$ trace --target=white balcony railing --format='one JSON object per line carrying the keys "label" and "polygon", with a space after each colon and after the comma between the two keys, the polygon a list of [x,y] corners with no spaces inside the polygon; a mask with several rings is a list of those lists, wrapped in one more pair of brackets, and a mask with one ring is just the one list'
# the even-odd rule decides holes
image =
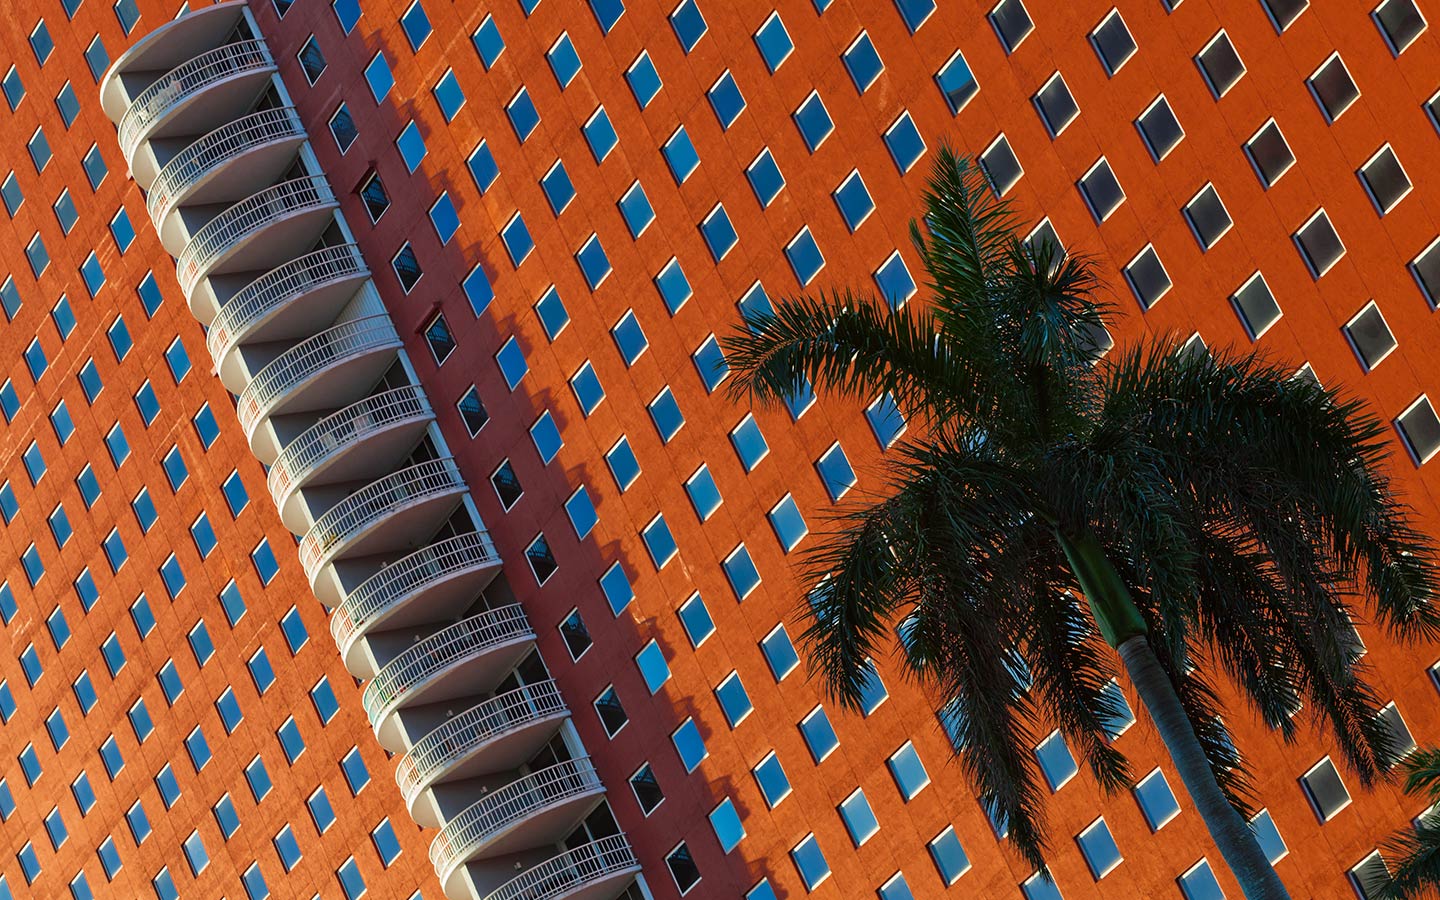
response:
{"label": "white balcony railing", "polygon": [[146,199],[147,212],[158,230],[172,210],[176,198],[203,176],[228,160],[249,150],[282,140],[304,138],[307,133],[294,107],[282,107],[258,111],[220,126],[196,140],[165,164],[152,184]]}
{"label": "white balcony railing", "polygon": [[354,447],[357,441],[367,434],[409,421],[430,420],[433,412],[422,388],[417,385],[404,385],[365,398],[321,419],[286,445],[270,469],[267,480],[272,497],[279,506],[297,484],[324,462]]}
{"label": "white balcony railing", "polygon": [[207,347],[217,365],[231,351],[242,335],[283,305],[308,293],[335,282],[365,276],[369,271],[357,244],[347,243],[322,248],[286,262],[255,279],[229,299],[211,324],[207,334]]}
{"label": "white balcony railing", "polygon": [[302,566],[312,581],[325,561],[342,544],[414,502],[436,496],[465,490],[467,486],[452,457],[425,461],[388,474],[353,493],[332,507],[317,519],[301,540],[298,553]]}
{"label": "white balcony railing", "polygon": [[338,205],[324,176],[312,175],[285,181],[258,192],[232,205],[198,230],[182,251],[176,263],[177,276],[180,286],[187,298],[191,296],[201,276],[226,251],[251,234],[290,214]]}
{"label": "white balcony railing", "polygon": [[264,415],[289,392],[327,367],[346,358],[400,344],[388,315],[381,314],[354,319],[332,327],[297,344],[262,368],[241,393],[237,401],[237,416],[247,438],[253,435]]}
{"label": "white balcony railing", "polygon": [[407,693],[454,664],[515,640],[534,636],[521,604],[511,604],[482,612],[452,625],[411,646],[383,667],[366,686],[362,696],[362,703],[369,720],[377,729],[385,715],[400,703]]}
{"label": "white balcony railing", "polygon": [[500,560],[489,535],[481,530],[457,535],[424,547],[387,566],[357,586],[331,614],[331,633],[338,647],[344,650],[378,618],[425,587],[465,571],[499,564]]}
{"label": "white balcony railing", "polygon": [[547,808],[568,800],[603,790],[603,786],[588,757],[579,757],[526,775],[486,795],[456,816],[433,839],[429,849],[430,861],[443,881],[459,865],[471,857],[502,830]]}
{"label": "white balcony railing", "polygon": [[171,108],[185,98],[211,84],[242,73],[274,68],[275,64],[267,47],[261,40],[246,40],[224,45],[203,53],[170,70],[138,95],[125,112],[118,127],[118,139],[123,155],[128,162],[132,160],[141,138],[148,129]]}
{"label": "white balcony railing", "polygon": [[624,834],[614,834],[580,846],[545,861],[527,870],[488,895],[484,900],[560,900],[571,892],[609,876],[639,869],[639,863]]}
{"label": "white balcony railing", "polygon": [[567,713],[567,708],[554,681],[546,680],[497,695],[448,720],[415,743],[397,765],[396,780],[407,803],[411,803],[420,790],[435,780],[447,768],[487,743],[530,723]]}

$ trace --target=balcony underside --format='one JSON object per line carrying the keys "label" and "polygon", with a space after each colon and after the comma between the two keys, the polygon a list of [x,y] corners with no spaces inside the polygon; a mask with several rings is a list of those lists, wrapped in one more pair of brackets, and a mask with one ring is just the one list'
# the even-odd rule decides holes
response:
{"label": "balcony underside", "polygon": [[252,453],[266,465],[272,465],[281,451],[280,438],[267,420],[273,417],[295,413],[338,410],[363,397],[393,364],[399,345],[398,339],[367,347],[330,362],[317,371],[310,373],[281,393],[261,416],[250,438]]}
{"label": "balcony underside", "polygon": [[195,276],[195,285],[188,298],[190,311],[204,326],[209,326],[219,312],[220,307],[213,286],[208,284],[209,279],[233,273],[267,271],[312,248],[330,225],[337,203],[332,200],[290,209],[237,236],[204,263]]}
{"label": "balcony underside", "polygon": [[528,632],[487,646],[479,650],[461,653],[452,661],[420,679],[398,695],[389,709],[382,709],[377,721],[373,723],[377,739],[382,746],[393,753],[404,753],[419,735],[407,735],[402,720],[404,707],[423,705],[488,693],[530,652],[534,644],[534,634]]}
{"label": "balcony underside", "polygon": [[305,498],[305,490],[324,486],[345,483],[368,483],[396,469],[412,451],[433,419],[433,414],[420,417],[402,419],[376,427],[363,429],[351,435],[332,452],[301,472],[285,494],[275,499],[284,525],[295,534],[302,534],[313,524]]}
{"label": "balcony underside", "polygon": [[463,482],[458,481],[450,488],[410,500],[362,524],[328,547],[318,558],[309,576],[318,596],[323,586],[335,582],[334,576],[326,577],[325,571],[337,561],[349,558],[393,554],[422,548],[454,512],[468,488]]}
{"label": "balcony underside", "polygon": [[598,783],[590,790],[561,800],[517,819],[484,836],[464,851],[449,870],[438,872],[447,897],[462,896],[467,880],[465,871],[466,863],[501,856],[537,846],[557,843],[577,826],[595,808],[606,789]]}
{"label": "balcony underside", "polygon": [[[329,328],[370,275],[368,270],[363,270],[295,292],[274,304],[251,321],[244,323],[236,332],[228,346],[221,348],[216,367],[222,382],[228,390],[237,394],[244,389],[252,374],[246,370],[239,349],[243,344],[280,343],[296,341]],[[218,285],[212,282],[211,289]]]}
{"label": "balcony underside", "polygon": [[209,50],[221,45],[240,21],[247,0],[228,0],[190,13],[159,26],[139,40],[118,57],[101,80],[100,93],[102,108],[110,121],[118,123],[134,97],[158,76]]}
{"label": "balcony underside", "polygon": [[307,139],[304,133],[288,135],[253,146],[217,162],[199,176],[179,189],[167,209],[163,210],[157,226],[162,244],[172,256],[180,255],[191,236],[184,223],[184,216],[175,214],[184,206],[227,205],[235,203],[276,183],[294,162],[299,147]]}
{"label": "balcony underside", "polygon": [[139,132],[136,148],[129,162],[132,176],[142,189],[149,190],[166,162],[190,142],[167,139],[201,136],[248,113],[277,70],[274,65],[249,68],[217,78],[192,91],[168,108]]}

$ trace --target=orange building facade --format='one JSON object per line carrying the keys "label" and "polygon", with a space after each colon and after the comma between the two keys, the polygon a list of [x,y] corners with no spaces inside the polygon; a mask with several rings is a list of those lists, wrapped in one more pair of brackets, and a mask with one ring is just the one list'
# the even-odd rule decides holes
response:
{"label": "orange building facade", "polygon": [[[1147,721],[1117,723],[1115,741],[1138,775],[1135,790],[1106,796],[1047,725],[1035,731],[1036,764],[1051,783],[1052,884],[1008,850],[965,782],[930,703],[884,658],[862,715],[827,703],[797,654],[795,554],[822,537],[830,510],[883,485],[879,465],[905,428],[883,397],[864,407],[822,398],[751,411],[728,399],[717,338],[771,298],[850,285],[923,304],[923,276],[907,230],[938,146],[972,154],[1039,237],[1096,258],[1113,295],[1117,344],[1149,334],[1258,349],[1365,397],[1394,428],[1396,477],[1425,524],[1440,522],[1431,457],[1440,447],[1434,309],[1440,302],[1440,189],[1423,177],[1440,153],[1440,49],[1420,1],[1160,0],[971,3],[958,0],[495,0],[259,0],[208,5],[136,0],[43,0],[4,18],[3,346],[0,509],[11,556],[0,591],[0,897],[573,900],[699,898],[1240,897]],[[1257,831],[1294,897],[1361,897],[1377,844],[1425,808],[1390,784],[1366,791],[1311,726],[1289,746],[1238,701],[1225,721],[1256,777]],[[1440,736],[1440,647],[1396,644],[1356,621],[1386,717],[1422,745]]]}

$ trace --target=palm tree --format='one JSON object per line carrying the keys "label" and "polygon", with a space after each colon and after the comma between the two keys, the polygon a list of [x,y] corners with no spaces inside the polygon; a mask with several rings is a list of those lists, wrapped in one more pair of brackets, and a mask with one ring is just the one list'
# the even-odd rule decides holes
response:
{"label": "palm tree", "polygon": [[[1418,898],[1440,896],[1440,819],[1432,812],[1428,812],[1415,821],[1413,827],[1398,832],[1382,845],[1383,853],[1396,861],[1394,875],[1375,886],[1374,895],[1389,900],[1414,900]],[[1421,794],[1433,804],[1440,803],[1440,749],[1429,748],[1417,751],[1401,764],[1405,776],[1404,789],[1407,794]]]}
{"label": "palm tree", "polygon": [[790,298],[752,315],[724,341],[735,399],[771,403],[813,389],[866,402],[885,394],[921,431],[892,453],[885,494],[837,513],[834,533],[803,557],[808,584],[804,649],[829,696],[854,707],[878,655],[897,637],[905,668],[930,691],[980,801],[1026,860],[1043,869],[1047,845],[1035,758],[1035,738],[1056,725],[1106,790],[1130,784],[1128,765],[1106,731],[1123,711],[1110,683],[1115,650],[1229,868],[1252,900],[1288,896],[1242,815],[1249,789],[1243,762],[1222,724],[1214,677],[1229,676],[1266,722],[1290,740],[1300,707],[1329,728],[1362,783],[1383,777],[1392,741],[1355,653],[1350,598],[1364,597],[1381,623],[1400,635],[1440,635],[1440,614],[1424,601],[1437,586],[1433,544],[1411,525],[1387,478],[1387,430],[1361,403],[1249,354],[1178,352],[1164,341],[1138,344],[1098,359],[1106,307],[1093,263],[1017,239],[1010,207],[993,196],[979,170],[947,149],[939,152],[925,197],[924,227],[912,222],[912,237],[928,274],[931,302],[923,309],[849,292]]}

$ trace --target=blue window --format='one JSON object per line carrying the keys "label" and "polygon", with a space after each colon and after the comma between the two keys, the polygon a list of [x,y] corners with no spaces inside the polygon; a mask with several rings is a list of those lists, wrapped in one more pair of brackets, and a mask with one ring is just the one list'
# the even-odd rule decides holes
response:
{"label": "blue window", "polygon": [[387,60],[382,52],[378,52],[364,70],[364,75],[368,85],[377,104],[383,102],[395,85],[394,78]]}
{"label": "blue window", "polygon": [[180,565],[175,556],[171,553],[162,564],[159,570],[168,595],[172,600],[179,595],[186,585],[186,580]]}
{"label": "blue window", "polygon": [[28,684],[32,688],[43,674],[43,666],[33,643],[29,643],[20,654],[19,659]]}
{"label": "blue window", "polygon": [[[838,805],[838,812],[855,847],[862,846],[879,831],[879,824],[862,789],[857,789]],[[882,900],[890,899],[882,894]]]}
{"label": "blue window", "polygon": [[1076,836],[1076,841],[1085,859],[1093,877],[1098,881],[1110,873],[1122,860],[1121,853],[1107,824],[1103,818],[1097,819]]}
{"label": "blue window", "polygon": [[274,786],[261,757],[257,756],[245,767],[244,774],[254,800],[258,805]]}
{"label": "blue window", "polygon": [[219,600],[228,622],[232,628],[243,618],[247,611],[246,605],[236,583],[231,579],[217,596]]}
{"label": "blue window", "polygon": [[1180,807],[1162,771],[1157,768],[1136,783],[1133,791],[1137,801],[1152,831],[1158,831],[1180,813]]}
{"label": "blue window", "polygon": [[147,533],[158,519],[158,513],[147,488],[143,486],[131,503],[132,509],[143,533]]}
{"label": "blue window", "polygon": [[856,484],[856,475],[840,444],[836,442],[816,461],[816,468],[832,500],[838,500]]}
{"label": "blue window", "polygon": [[895,4],[900,15],[912,35],[925,23],[936,8],[936,0],[895,0]]}
{"label": "blue window", "polygon": [[516,338],[511,336],[496,354],[496,360],[510,390],[514,390],[529,371],[528,364]]}
{"label": "blue window", "polygon": [[27,259],[32,270],[32,275],[38,280],[50,264],[50,258],[42,237],[37,232],[27,245],[26,250]]}
{"label": "blue window", "polygon": [[668,443],[685,423],[685,419],[670,388],[666,385],[647,406],[652,422],[664,443]]}
{"label": "blue window", "polygon": [[[9,215],[13,218],[24,201],[23,192],[13,170],[5,179],[0,189],[0,195],[3,195],[3,201]],[[68,190],[62,193],[62,197],[68,197]],[[62,229],[67,230],[62,224]]]}
{"label": "blue window", "polygon": [[874,210],[874,202],[858,170],[852,170],[832,195],[850,231],[855,232]]}
{"label": "blue window", "polygon": [[785,253],[795,275],[802,287],[808,285],[825,265],[825,261],[809,227],[805,226],[785,248]]}
{"label": "blue window", "polygon": [[680,125],[662,147],[662,152],[673,177],[678,184],[683,184],[699,165],[699,156],[684,126]]}
{"label": "blue window", "polygon": [[603,161],[615,147],[618,142],[618,137],[608,115],[602,105],[592,115],[582,128],[588,144],[597,163]]}
{"label": "blue window", "polygon": [[768,207],[785,186],[785,180],[770,150],[766,146],[746,169],[747,179],[762,209]]}
{"label": "blue window", "polygon": [[292,655],[296,654],[305,644],[308,640],[308,632],[297,609],[293,606],[280,621],[281,630],[286,639],[287,645]]}
{"label": "blue window", "polygon": [[147,317],[152,317],[163,303],[163,298],[152,272],[148,272],[137,287],[137,294],[145,310]]}
{"label": "blue window", "polygon": [[118,530],[112,529],[103,542],[103,545],[107,560],[112,572],[118,572],[128,558],[128,554]]}
{"label": "blue window", "polygon": [[156,621],[146,596],[142,593],[130,607],[130,615],[136,631],[142,639],[146,638],[155,627]]}
{"label": "blue window", "polygon": [[7,379],[0,388],[0,406],[3,410],[7,423],[13,420],[18,413],[21,405],[17,393],[11,380]]}
{"label": "blue window", "polygon": [[154,724],[142,697],[128,710],[127,714],[130,724],[138,742],[143,743],[153,732]]}
{"label": "blue window", "polygon": [[191,369],[191,363],[183,344],[180,339],[176,338],[165,351],[165,357],[173,379],[178,385],[184,379]]}
{"label": "blue window", "polygon": [[669,17],[669,21],[680,44],[685,53],[689,54],[708,30],[708,26],[695,0],[682,0]]}
{"label": "blue window", "polygon": [[663,652],[655,640],[651,640],[635,657],[635,663],[649,691],[653,696],[672,675]]}
{"label": "blue window", "polygon": [[486,70],[490,70],[505,50],[505,43],[492,16],[487,14],[480,25],[472,35],[472,42]]}
{"label": "blue window", "polygon": [[306,801],[307,807],[318,832],[322,834],[337,820],[333,811],[333,807],[323,787],[316,790]]}
{"label": "blue window", "polygon": [[863,30],[841,57],[858,92],[864,94],[884,70],[884,65],[868,33]]}
{"label": "blue window", "polygon": [[63,548],[73,534],[73,530],[68,521],[68,517],[64,510],[63,505],[58,505],[48,518],[48,525],[58,548]]}
{"label": "blue window", "polygon": [[738,242],[738,236],[722,204],[717,204],[700,224],[700,229],[714,260],[719,263]]}
{"label": "blue window", "polygon": [[769,70],[773,75],[794,50],[793,42],[777,12],[772,12],[770,16],[754,35],[756,45]]}
{"label": "blue window", "polygon": [[22,554],[22,563],[26,573],[29,584],[33,587],[41,580],[45,571],[43,561],[36,546],[32,543]]}
{"label": "blue window", "polygon": [[742,601],[761,583],[761,578],[746,547],[742,543],[723,560],[722,567],[737,599]]}
{"label": "blue window", "polygon": [[833,122],[818,93],[813,91],[794,112],[792,118],[811,152],[815,152],[832,132],[834,128]]}
{"label": "blue window", "polygon": [[562,161],[557,160],[541,179],[541,184],[553,213],[558,216],[566,209],[575,196],[575,190]]}
{"label": "blue window", "polygon": [[148,378],[135,393],[134,400],[137,408],[146,427],[151,425],[160,412],[160,405]]}
{"label": "blue window", "polygon": [[190,631],[187,635],[187,639],[198,666],[204,666],[214,653],[214,645],[204,621],[202,618]]}
{"label": "blue window", "polygon": [[24,352],[24,357],[32,380],[38,382],[48,368],[48,360],[42,346],[37,339],[32,339]]}
{"label": "blue window", "polygon": [[627,81],[639,107],[645,109],[662,88],[662,81],[647,50],[642,51],[626,72]]}
{"label": "blue window", "polygon": [[502,229],[501,236],[513,265],[517,268],[530,254],[534,247],[534,242],[520,213],[517,211]]}
{"label": "blue window", "polygon": [[661,569],[678,554],[678,547],[663,515],[657,516],[642,529],[641,535],[653,563],[657,570]]}
{"label": "blue window", "polygon": [[582,540],[593,530],[598,521],[598,515],[585,487],[583,485],[565,502],[565,509],[578,538]]}
{"label": "blue window", "polygon": [[3,88],[6,99],[12,112],[16,109],[25,96],[25,89],[16,68],[12,65],[4,77],[3,82]]}
{"label": "blue window", "polygon": [[41,450],[36,443],[32,441],[22,455],[23,461],[32,485],[37,484],[44,475],[47,469]]}
{"label": "blue window", "polygon": [[471,175],[475,182],[479,191],[483,194],[491,187],[499,174],[499,170],[487,142],[482,140],[475,148],[467,159],[467,165]]}
{"label": "blue window", "polygon": [[1136,719],[1121,688],[1115,679],[1111,679],[1102,690],[1103,695],[1113,706],[1113,714],[1104,717],[1106,721],[1103,726],[1106,733],[1112,740],[1119,737],[1135,723]]}
{"label": "blue window", "polygon": [[564,329],[570,323],[570,317],[556,289],[552,284],[535,304],[536,314],[546,332],[548,338],[553,341]]}
{"label": "blue window", "polygon": [[68,189],[64,189],[51,207],[64,235],[68,235],[78,221],[79,215],[76,205]]}
{"label": "blue window", "polygon": [[948,886],[953,884],[970,869],[971,865],[952,825],[947,825],[945,829],[928,843],[927,848],[943,883]]}
{"label": "blue window", "polygon": [[489,280],[485,273],[482,265],[477,264],[466,277],[462,283],[462,288],[471,307],[474,315],[478,316],[483,313],[494,298],[494,292]]}
{"label": "blue window", "polygon": [[753,470],[768,454],[768,446],[753,415],[748,413],[741,422],[730,431],[730,442],[747,473]]}
{"label": "blue window", "polygon": [[737,811],[732,800],[727,796],[709,815],[710,822],[723,851],[727,854],[736,847],[746,834]]}
{"label": "blue window", "polygon": [[310,696],[318,716],[323,724],[328,724],[338,711],[339,705],[327,678],[324,675],[310,691]]}
{"label": "blue window", "polygon": [[633,366],[648,348],[648,341],[633,309],[627,311],[611,329],[612,337],[620,354],[628,366]]}
{"label": "blue window", "polygon": [[[5,523],[9,524],[19,512],[19,505],[12,486],[7,479],[0,487],[0,512],[3,516]],[[8,610],[5,618],[8,622],[9,617]]]}
{"label": "blue window", "polygon": [[96,255],[92,251],[80,267],[80,272],[90,297],[94,298],[106,281],[106,275]]}
{"label": "blue window", "polygon": [[110,222],[110,231],[119,251],[123,255],[135,239],[136,234],[125,209],[123,207]]}
{"label": "blue window", "polygon": [[787,494],[766,514],[770,524],[782,546],[788,554],[808,533],[808,528],[791,494]]}
{"label": "blue window", "polygon": [[875,436],[882,448],[888,448],[894,444],[904,432],[906,426],[905,419],[891,395],[887,393],[873,401],[866,409],[866,417]]}
{"label": "blue window", "polygon": [[764,759],[752,769],[752,773],[769,808],[773,809],[792,793],[792,788],[784,769],[774,752],[770,752]]}
{"label": "blue window", "polygon": [[672,316],[681,309],[694,293],[677,259],[673,256],[654,278],[657,289],[665,303],[668,310]]}
{"label": "blue window", "polygon": [[625,610],[635,597],[634,591],[621,563],[615,562],[601,577],[598,583],[614,615],[618,615]]}
{"label": "blue window", "polygon": [[212,753],[202,732],[198,726],[187,736],[184,743],[193,768],[197,773],[201,771],[213,757]]}
{"label": "blue window", "polygon": [[526,87],[522,86],[515,96],[506,104],[506,111],[512,126],[519,140],[523,143],[534,131],[540,121],[539,113],[530,96]]}
{"label": "blue window", "polygon": [[343,32],[348,35],[353,29],[361,17],[362,13],[359,0],[332,0],[332,9]]}
{"label": "blue window", "polygon": [[728,130],[744,110],[746,103],[731,73],[728,68],[709,89],[707,95],[711,106],[723,130]]}
{"label": "blue window", "polygon": [[1052,792],[1057,791],[1078,773],[1078,767],[1060,732],[1056,731],[1040,742],[1035,749],[1035,754]]}
{"label": "blue window", "polygon": [[941,92],[945,97],[952,114],[957,114],[979,90],[978,84],[966,60],[960,52],[956,52],[937,73],[935,78]]}
{"label": "blue window", "polygon": [[7,320],[12,320],[20,309],[22,302],[12,277],[7,276],[0,288],[0,304],[4,310]]}
{"label": "blue window", "polygon": [[414,173],[428,153],[424,139],[415,121],[411,120],[402,131],[396,141],[396,146],[407,168],[407,172]]}
{"label": "blue window", "polygon": [[575,253],[576,260],[590,288],[593,292],[604,282],[612,270],[610,263],[597,235],[593,233]]}
{"label": "blue window", "polygon": [[59,443],[63,446],[75,430],[72,418],[63,398],[57,405],[50,415],[50,421]]}
{"label": "blue window", "polygon": [[589,0],[592,11],[596,18],[602,33],[608,35],[625,11],[623,0]]}
{"label": "blue window", "polygon": [[884,132],[884,139],[893,161],[902,174],[908,173],[925,152],[926,146],[910,114],[907,110]]}
{"label": "blue window", "polygon": [[879,291],[893,309],[897,309],[904,305],[917,291],[916,283],[897,249],[875,272],[874,279]]}
{"label": "blue window", "polygon": [[591,363],[587,360],[571,378],[569,383],[583,414],[588,418],[605,398],[605,392]]}
{"label": "blue window", "polygon": [[677,614],[693,647],[697,648],[716,631],[714,622],[700,594],[696,592],[679,607]]}
{"label": "blue window", "polygon": [[722,350],[715,336],[711,333],[692,355],[693,362],[700,377],[708,392],[713,393],[716,389],[728,376],[730,371]]}
{"label": "blue window", "polygon": [[400,22],[413,51],[418,51],[432,32],[432,27],[420,1],[416,0],[400,18]]}
{"label": "blue window", "polygon": [[[93,359],[87,359],[76,376],[85,393],[88,402],[93,403],[103,388],[103,382],[94,363]],[[7,413],[7,419],[13,414]],[[13,387],[9,389],[13,392]]]}
{"label": "blue window", "polygon": [[831,870],[814,834],[807,835],[790,853],[791,858],[808,890],[812,891],[830,877]]}
{"label": "blue window", "polygon": [[546,55],[553,74],[562,90],[570,84],[582,68],[582,63],[568,33],[562,32]]}
{"label": "blue window", "polygon": [[1288,848],[1277,828],[1270,813],[1267,809],[1262,809],[1249,820],[1249,825],[1267,856],[1272,865],[1289,854]]}
{"label": "blue window", "polygon": [[440,78],[432,90],[434,98],[444,117],[446,122],[452,121],[465,102],[465,96],[452,69],[448,69]]}
{"label": "blue window", "polygon": [[[1223,900],[1225,895],[1208,861],[1203,858],[1176,879],[1186,900]],[[1036,900],[1058,900],[1059,894],[1058,889],[1052,889],[1047,895],[1035,895]],[[1380,868],[1384,868],[1383,858]],[[1388,873],[1385,881],[1389,882]]]}
{"label": "blue window", "polygon": [[457,231],[460,224],[459,218],[453,202],[447,192],[443,192],[429,211],[429,217],[438,237],[443,245],[448,243]]}
{"label": "blue window", "polygon": [[97,190],[108,173],[108,168],[105,163],[103,156],[96,145],[93,145],[82,160],[82,166],[86,173],[88,181],[93,191]]}
{"label": "blue window", "polygon": [[687,772],[691,772],[709,755],[698,728],[692,718],[688,718],[672,735],[672,741],[679,757]]}
{"label": "blue window", "polygon": [[911,800],[930,783],[930,778],[912,743],[908,741],[888,759],[887,765],[901,795],[907,801]]}
{"label": "blue window", "polygon": [[184,692],[184,686],[173,660],[168,660],[158,673],[157,678],[169,705],[173,706],[175,702]]}
{"label": "blue window", "polygon": [[627,438],[623,436],[606,454],[606,460],[611,473],[622,493],[630,487],[638,477],[641,471],[639,464],[630,446]]}
{"label": "blue window", "polygon": [[546,410],[530,428],[530,435],[536,449],[543,463],[547,464],[552,461],[563,444],[558,428],[550,412]]}
{"label": "blue window", "polygon": [[735,729],[753,710],[753,705],[737,672],[733,671],[715,688],[715,694],[730,727]]}
{"label": "blue window", "polygon": [[253,549],[250,555],[253,565],[262,584],[268,585],[278,572],[279,568],[278,562],[270,545],[267,538],[262,538],[258,545]]}
{"label": "blue window", "polygon": [[35,130],[27,145],[31,157],[37,172],[42,172],[48,163],[52,159],[53,155],[42,127]]}
{"label": "blue window", "polygon": [[638,179],[620,198],[618,205],[633,239],[637,239],[655,219],[654,209]]}
{"label": "blue window", "polygon": [[188,471],[182,455],[177,446],[173,446],[162,459],[162,466],[166,473],[172,491],[178,491],[188,478]]}

